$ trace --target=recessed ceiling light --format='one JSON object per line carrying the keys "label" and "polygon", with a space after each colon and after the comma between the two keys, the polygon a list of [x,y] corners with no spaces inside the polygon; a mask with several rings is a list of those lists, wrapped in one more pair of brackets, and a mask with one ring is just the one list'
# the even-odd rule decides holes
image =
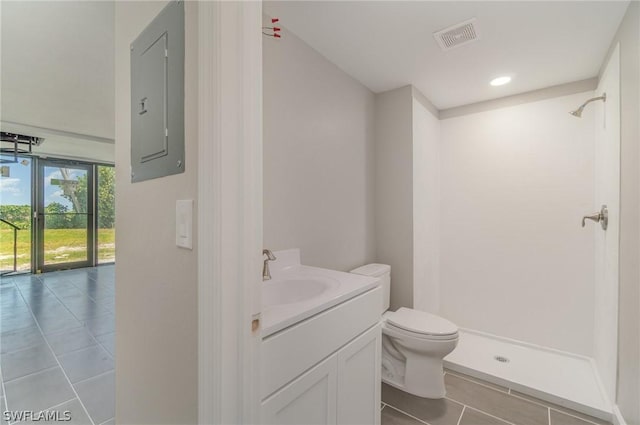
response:
{"label": "recessed ceiling light", "polygon": [[511,77],[509,76],[500,76],[502,77],[498,77],[490,81],[490,85],[495,86],[499,86],[504,85],[510,82],[511,81]]}

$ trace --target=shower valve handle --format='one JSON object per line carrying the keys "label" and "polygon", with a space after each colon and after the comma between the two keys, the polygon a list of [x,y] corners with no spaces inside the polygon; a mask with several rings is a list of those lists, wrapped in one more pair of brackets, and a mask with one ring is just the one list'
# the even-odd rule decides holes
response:
{"label": "shower valve handle", "polygon": [[582,219],[582,227],[585,227],[586,223],[586,220],[591,220],[595,222],[599,222],[603,230],[606,230],[608,225],[608,210],[606,205],[603,205],[600,211],[591,215],[584,216]]}

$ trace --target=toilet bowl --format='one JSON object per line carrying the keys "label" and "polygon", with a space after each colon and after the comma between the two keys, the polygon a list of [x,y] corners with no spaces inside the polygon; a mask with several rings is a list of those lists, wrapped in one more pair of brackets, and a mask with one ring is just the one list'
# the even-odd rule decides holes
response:
{"label": "toilet bowl", "polygon": [[421,397],[437,399],[445,396],[446,392],[444,383],[443,358],[454,350],[458,342],[458,329],[455,324],[439,316],[421,311],[403,307],[394,312],[388,311],[390,290],[390,266],[381,264],[370,264],[351,271],[353,273],[380,278],[383,291],[383,304],[381,308],[382,346],[382,381],[404,391]]}

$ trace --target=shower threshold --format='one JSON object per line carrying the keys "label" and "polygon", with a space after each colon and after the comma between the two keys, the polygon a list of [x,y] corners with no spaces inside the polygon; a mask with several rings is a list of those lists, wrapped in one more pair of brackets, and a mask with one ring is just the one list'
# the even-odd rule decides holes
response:
{"label": "shower threshold", "polygon": [[456,349],[444,359],[444,366],[449,369],[507,387],[524,394],[608,421],[612,421],[612,407],[604,392],[594,361],[590,358],[556,350],[465,329],[461,329],[459,343]]}

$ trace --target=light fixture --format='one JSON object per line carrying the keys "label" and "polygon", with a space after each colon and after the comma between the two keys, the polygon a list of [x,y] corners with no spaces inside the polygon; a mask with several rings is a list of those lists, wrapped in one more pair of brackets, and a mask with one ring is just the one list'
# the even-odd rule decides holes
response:
{"label": "light fixture", "polygon": [[495,86],[501,86],[506,84],[510,82],[511,81],[511,77],[509,76],[503,76],[495,78],[494,79],[490,81],[490,85]]}

